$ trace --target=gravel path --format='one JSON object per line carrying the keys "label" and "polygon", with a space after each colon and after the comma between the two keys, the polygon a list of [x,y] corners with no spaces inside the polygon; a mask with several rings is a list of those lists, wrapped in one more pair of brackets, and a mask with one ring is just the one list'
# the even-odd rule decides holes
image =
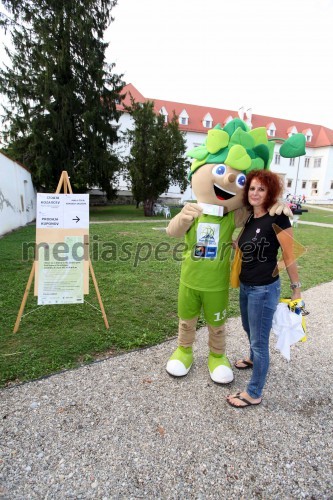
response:
{"label": "gravel path", "polygon": [[[291,363],[287,363],[274,348],[275,338],[271,342],[271,368],[263,403],[257,407],[238,410],[226,405],[225,396],[231,391],[244,388],[249,372],[235,370],[235,381],[229,387],[212,384],[207,369],[207,333],[205,328],[198,332],[195,350],[195,365],[185,379],[172,379],[165,371],[165,364],[177,342],[173,340],[152,348],[123,355],[27,384],[1,390],[0,422],[0,499],[140,499],[214,499],[235,498],[290,499],[333,499],[332,466],[332,403],[331,399],[332,365],[332,323],[333,281],[307,291],[303,295],[311,314],[307,317],[308,341],[293,346]],[[228,320],[228,353],[231,361],[248,352],[239,318]]]}

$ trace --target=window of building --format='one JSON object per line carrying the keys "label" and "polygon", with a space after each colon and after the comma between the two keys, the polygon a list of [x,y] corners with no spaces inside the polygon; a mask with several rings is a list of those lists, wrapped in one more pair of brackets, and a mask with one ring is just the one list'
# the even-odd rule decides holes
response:
{"label": "window of building", "polygon": [[187,110],[183,109],[179,116],[179,123],[182,125],[188,125],[189,116],[186,111]]}
{"label": "window of building", "polygon": [[312,189],[311,191],[311,195],[317,195],[318,193],[318,181],[313,181],[311,185]]}
{"label": "window of building", "polygon": [[314,167],[317,168],[321,167],[321,159],[323,158],[315,158],[314,161]]}
{"label": "window of building", "polygon": [[275,164],[278,164],[279,166],[280,162],[280,157],[281,159],[280,154],[275,154]]}
{"label": "window of building", "polygon": [[168,121],[168,113],[165,107],[163,105],[159,112],[163,117],[164,115],[164,120],[166,124]]}
{"label": "window of building", "polygon": [[287,131],[289,137],[290,137],[298,133],[297,128],[295,126],[291,126],[293,127],[290,127]]}
{"label": "window of building", "polygon": [[290,158],[290,163],[289,161],[290,166],[294,166],[295,164],[295,158]]}
{"label": "window of building", "polygon": [[213,123],[213,119],[210,113],[208,113],[203,117],[203,121],[202,122],[204,127],[207,128],[212,128]]}
{"label": "window of building", "polygon": [[307,182],[306,181],[302,181],[302,189],[305,189],[306,187]]}
{"label": "window of building", "polygon": [[292,186],[292,179],[287,179],[287,188],[291,188]]}
{"label": "window of building", "polygon": [[305,135],[306,141],[307,142],[311,142],[313,135],[313,133],[311,129],[309,128],[304,130],[301,132]]}
{"label": "window of building", "polygon": [[333,181],[331,181],[330,189],[332,190],[333,188]]}
{"label": "window of building", "polygon": [[304,167],[308,168],[310,164],[310,157],[305,157],[304,162]]}
{"label": "window of building", "polygon": [[276,135],[276,127],[274,123],[275,122],[270,122],[272,123],[267,124],[266,128],[268,136],[273,137]]}

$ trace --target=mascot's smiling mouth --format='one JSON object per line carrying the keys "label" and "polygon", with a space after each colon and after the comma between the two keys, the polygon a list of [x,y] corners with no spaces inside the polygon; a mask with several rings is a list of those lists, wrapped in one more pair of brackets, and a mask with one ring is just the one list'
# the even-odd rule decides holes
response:
{"label": "mascot's smiling mouth", "polygon": [[236,193],[229,192],[221,189],[218,185],[214,184],[214,190],[217,198],[221,200],[226,200],[230,199],[235,196]]}

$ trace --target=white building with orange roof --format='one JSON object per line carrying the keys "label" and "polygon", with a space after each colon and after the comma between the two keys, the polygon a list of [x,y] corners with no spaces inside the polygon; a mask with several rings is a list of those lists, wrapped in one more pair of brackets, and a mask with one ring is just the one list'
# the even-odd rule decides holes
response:
{"label": "white building with orange roof", "polygon": [[[253,114],[252,110],[240,108],[238,111],[214,108],[185,103],[181,103],[145,97],[131,84],[124,86],[123,92],[126,96],[124,100],[125,105],[130,105],[130,95],[137,102],[153,101],[156,113],[163,114],[167,122],[175,112],[179,120],[179,128],[186,133],[186,146],[188,150],[203,143],[209,130],[219,123],[223,126],[229,121],[236,117],[241,117],[251,128],[266,127],[268,138],[274,138],[276,142],[274,157],[271,164],[271,170],[281,175],[285,182],[285,193],[289,193],[298,197],[304,195],[308,201],[319,202],[333,201],[333,130],[318,125]],[[280,145],[278,138],[285,139],[296,133],[303,133],[306,138],[306,155],[295,159],[282,158],[279,153]],[[178,186],[171,186],[168,192],[161,196],[166,202],[175,203],[192,199],[192,192],[189,186],[185,193],[181,192]],[[131,118],[122,105],[117,106],[122,113],[119,124],[121,132],[133,127]],[[130,194],[129,187],[123,177],[120,177],[118,194]],[[123,149],[122,154],[127,154],[129,150]]]}

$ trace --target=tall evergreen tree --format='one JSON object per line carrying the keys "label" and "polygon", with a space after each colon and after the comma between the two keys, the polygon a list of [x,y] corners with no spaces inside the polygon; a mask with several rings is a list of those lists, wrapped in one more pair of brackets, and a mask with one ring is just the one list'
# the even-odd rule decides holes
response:
{"label": "tall evergreen tree", "polygon": [[179,184],[184,191],[188,183],[187,178],[187,170],[190,166],[190,162],[185,157],[185,141],[184,134],[179,129],[176,114],[166,125],[164,116],[155,114],[153,102],[137,103],[132,99],[131,106],[126,107],[134,122],[134,128],[127,131],[125,135],[130,147],[130,153],[125,163],[133,195],[137,203],[143,202],[145,216],[152,216],[153,205],[161,194],[168,190],[171,184]]}
{"label": "tall evergreen tree", "polygon": [[118,140],[115,122],[119,117],[115,106],[124,83],[119,76],[113,73],[114,64],[105,64],[105,51],[108,45],[103,40],[104,32],[112,20],[111,11],[118,0],[1,0],[8,13],[8,18],[1,17],[3,28],[11,16],[12,22],[10,27],[13,51],[7,50],[11,63],[0,70],[0,92],[6,95],[9,105],[4,107],[5,139],[8,144],[7,154],[27,165],[31,170],[36,184],[52,191],[56,186],[62,170],[67,170],[72,177],[71,182],[77,190],[84,190],[89,186],[96,184],[106,191],[110,198],[113,193],[112,182],[120,163],[111,146]]}

